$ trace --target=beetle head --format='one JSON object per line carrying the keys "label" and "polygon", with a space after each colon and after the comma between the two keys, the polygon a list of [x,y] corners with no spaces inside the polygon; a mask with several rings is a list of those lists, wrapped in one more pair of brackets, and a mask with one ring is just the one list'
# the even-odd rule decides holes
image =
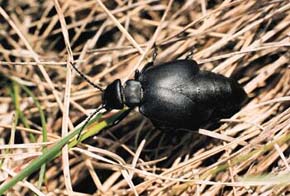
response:
{"label": "beetle head", "polygon": [[105,90],[103,95],[102,100],[104,106],[107,110],[114,109],[121,109],[124,107],[123,100],[123,96],[122,87],[120,79],[117,79],[110,84],[109,84]]}

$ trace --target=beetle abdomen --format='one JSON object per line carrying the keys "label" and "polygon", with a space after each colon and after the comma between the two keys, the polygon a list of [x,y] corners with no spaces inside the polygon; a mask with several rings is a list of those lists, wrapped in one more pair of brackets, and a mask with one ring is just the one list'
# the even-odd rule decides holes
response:
{"label": "beetle abdomen", "polygon": [[[206,71],[197,71],[194,64],[191,68],[188,64],[180,63],[180,70],[187,70],[192,73],[189,78],[187,73],[185,77],[176,77],[176,73],[167,70],[167,76],[171,78],[177,78],[175,82],[171,81],[170,83],[161,81],[168,81],[167,78],[153,78],[154,68],[150,69],[151,82],[150,80],[141,80],[143,91],[142,103],[140,106],[140,112],[150,119],[157,127],[166,129],[167,128],[186,129],[195,130],[204,125],[220,119],[229,117],[238,111],[247,96],[243,89],[236,81],[218,74]],[[161,65],[166,71],[166,65]],[[143,77],[146,78],[146,71]]]}
{"label": "beetle abdomen", "polygon": [[[247,98],[247,95],[241,85],[234,80],[226,77],[222,75],[211,72],[205,71],[200,71],[193,79],[191,85],[189,85],[183,89],[186,93],[192,95],[192,99],[201,104],[204,105],[204,109],[208,109],[212,108],[212,113],[210,117],[205,121],[212,121],[223,118],[227,118],[231,116],[239,110]],[[200,92],[195,92],[197,88]]]}

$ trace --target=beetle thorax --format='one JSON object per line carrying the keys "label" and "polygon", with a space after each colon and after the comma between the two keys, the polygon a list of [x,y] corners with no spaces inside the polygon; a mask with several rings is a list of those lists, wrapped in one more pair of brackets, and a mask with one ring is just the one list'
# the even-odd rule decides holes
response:
{"label": "beetle thorax", "polygon": [[126,80],[125,86],[123,90],[124,98],[124,102],[128,107],[132,107],[139,106],[141,102],[142,98],[142,90],[141,83],[139,81],[135,80],[128,80],[127,82]]}

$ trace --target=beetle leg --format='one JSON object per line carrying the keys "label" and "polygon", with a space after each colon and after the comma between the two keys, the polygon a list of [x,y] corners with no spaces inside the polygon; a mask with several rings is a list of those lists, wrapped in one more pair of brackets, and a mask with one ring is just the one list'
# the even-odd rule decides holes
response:
{"label": "beetle leg", "polygon": [[123,112],[116,121],[113,122],[112,125],[107,126],[106,129],[110,128],[116,125],[122,121],[123,119],[127,117],[129,113],[133,110],[133,108],[129,108],[129,109]]}
{"label": "beetle leg", "polygon": [[190,49],[188,54],[187,55],[185,59],[188,60],[192,59],[194,52],[195,48],[193,45]]}
{"label": "beetle leg", "polygon": [[136,71],[135,69],[134,79],[137,80],[138,80],[140,75],[140,71],[137,69]]}
{"label": "beetle leg", "polygon": [[139,78],[139,76],[143,73],[149,68],[154,65],[154,61],[156,60],[158,49],[155,43],[154,43],[153,47],[152,60],[152,61],[146,64],[141,71],[137,70],[136,69],[134,77],[137,81]]}
{"label": "beetle leg", "polygon": [[152,66],[153,66],[153,62],[150,62],[146,64],[140,72],[138,69],[136,70],[135,71],[134,79],[137,80],[139,80],[140,75],[144,73],[146,70]]}
{"label": "beetle leg", "polygon": [[77,141],[79,141],[80,137],[82,132],[88,124],[91,119],[95,116],[97,116],[95,115],[101,111],[101,110],[105,108],[105,107],[106,106],[102,105],[98,108],[91,114],[89,116],[85,121],[81,128],[80,129],[80,130],[77,136]]}
{"label": "beetle leg", "polygon": [[152,64],[153,66],[154,62],[156,59],[158,52],[158,48],[156,44],[154,43],[153,47],[152,60]]}

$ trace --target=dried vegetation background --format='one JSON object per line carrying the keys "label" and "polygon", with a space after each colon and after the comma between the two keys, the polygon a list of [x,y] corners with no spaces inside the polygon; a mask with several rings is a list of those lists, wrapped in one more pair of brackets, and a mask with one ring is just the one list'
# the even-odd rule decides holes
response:
{"label": "dried vegetation background", "polygon": [[[148,120],[136,111],[132,112],[128,117],[115,127],[103,131],[71,149],[65,148],[60,156],[47,163],[43,182],[39,186],[39,172],[35,172],[23,181],[8,190],[13,195],[32,195],[33,191],[40,195],[181,195],[290,195],[289,183],[290,161],[289,155],[290,125],[290,72],[289,68],[290,24],[290,2],[286,0],[272,0],[266,1],[244,0],[229,1],[209,0],[160,1],[154,0],[133,1],[117,0],[113,1],[69,0],[40,1],[32,0],[2,0],[0,11],[0,84],[1,183],[8,181],[42,153],[42,146],[52,146],[64,135],[82,121],[101,104],[101,93],[90,85],[70,68],[70,62],[74,64],[95,83],[104,87],[117,78],[121,78],[123,82],[132,76],[136,68],[141,69],[152,57],[153,43],[159,48],[156,63],[185,57],[194,46],[193,58],[200,63],[201,69],[211,70],[237,79],[244,87],[250,98],[242,110],[230,119],[226,119],[216,126],[193,133],[165,133],[155,129]],[[43,143],[41,116],[39,107],[42,109],[49,141]],[[27,88],[32,95],[23,90],[23,86]],[[112,111],[106,118],[116,113]],[[253,178],[244,178],[247,176],[257,176]]]}

